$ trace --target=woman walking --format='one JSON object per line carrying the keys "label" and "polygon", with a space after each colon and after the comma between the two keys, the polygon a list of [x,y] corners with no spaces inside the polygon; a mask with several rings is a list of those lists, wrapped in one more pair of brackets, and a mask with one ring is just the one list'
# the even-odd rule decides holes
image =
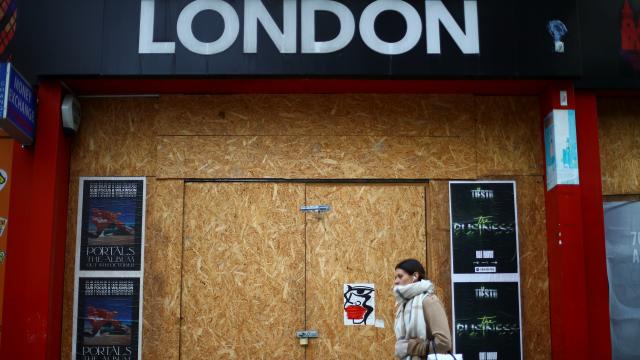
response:
{"label": "woman walking", "polygon": [[442,303],[434,292],[434,287],[431,281],[425,279],[425,270],[418,260],[412,259],[407,259],[396,265],[395,270],[394,292],[397,307],[394,328],[397,341],[395,354],[398,359],[405,360],[419,360],[432,353],[440,353],[445,354],[451,352],[451,334],[447,316]]}

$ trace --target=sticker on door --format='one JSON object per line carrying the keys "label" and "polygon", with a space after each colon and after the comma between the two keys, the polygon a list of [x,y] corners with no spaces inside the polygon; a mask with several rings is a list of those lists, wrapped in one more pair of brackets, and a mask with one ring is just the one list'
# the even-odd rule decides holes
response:
{"label": "sticker on door", "polygon": [[375,288],[374,284],[366,283],[356,283],[352,284],[344,284],[343,290],[344,306],[344,325],[351,326],[375,326]]}

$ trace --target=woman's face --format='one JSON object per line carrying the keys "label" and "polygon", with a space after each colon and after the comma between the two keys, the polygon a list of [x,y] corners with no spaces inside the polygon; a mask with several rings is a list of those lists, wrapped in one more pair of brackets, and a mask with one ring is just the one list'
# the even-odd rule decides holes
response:
{"label": "woman's face", "polygon": [[409,274],[405,271],[399,268],[395,270],[395,276],[394,285],[406,285],[412,283],[416,280],[413,275]]}

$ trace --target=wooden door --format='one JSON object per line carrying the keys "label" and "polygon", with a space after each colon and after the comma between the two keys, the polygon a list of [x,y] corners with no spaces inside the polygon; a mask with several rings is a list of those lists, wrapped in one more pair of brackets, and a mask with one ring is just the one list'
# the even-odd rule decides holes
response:
{"label": "wooden door", "polygon": [[182,292],[181,359],[304,359],[304,350],[295,337],[295,331],[304,329],[304,216],[299,209],[304,202],[304,184],[187,183],[185,191],[183,274]]}
{"label": "wooden door", "polygon": [[[307,204],[329,204],[332,208],[330,212],[320,216],[307,214],[306,242],[307,278],[307,329],[318,330],[320,337],[310,341],[307,351],[307,359],[393,359],[395,340],[393,328],[395,302],[391,290],[393,285],[394,267],[400,260],[411,257],[424,263],[426,258],[425,186],[378,185],[308,185],[306,189]],[[372,326],[345,326],[343,316],[343,285],[347,283],[373,283],[375,287],[376,318],[384,321],[384,328]]]}

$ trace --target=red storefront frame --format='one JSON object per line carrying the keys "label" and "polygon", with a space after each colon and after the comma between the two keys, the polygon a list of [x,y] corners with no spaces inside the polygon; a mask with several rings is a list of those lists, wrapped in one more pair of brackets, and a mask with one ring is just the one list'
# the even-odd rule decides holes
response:
{"label": "red storefront frame", "polygon": [[[320,79],[168,79],[102,78],[98,79],[82,79],[48,80],[40,84],[38,93],[39,105],[35,147],[27,149],[16,148],[13,167],[14,185],[12,189],[10,213],[12,224],[9,234],[3,332],[0,347],[0,358],[23,359],[58,359],[60,355],[63,301],[62,297],[68,202],[70,139],[63,134],[60,122],[60,103],[65,87],[81,95],[260,93],[470,93],[488,95],[539,95],[542,118],[552,109],[571,108],[577,111],[580,173],[581,184],[576,186],[558,186],[546,194],[552,353],[554,359],[595,357],[611,359],[610,337],[601,329],[609,329],[609,316],[602,208],[601,179],[595,98],[593,94],[574,94],[572,82],[566,81],[542,80],[394,80]],[[568,91],[569,106],[560,107],[560,90]],[[557,245],[560,236],[566,246]]]}

